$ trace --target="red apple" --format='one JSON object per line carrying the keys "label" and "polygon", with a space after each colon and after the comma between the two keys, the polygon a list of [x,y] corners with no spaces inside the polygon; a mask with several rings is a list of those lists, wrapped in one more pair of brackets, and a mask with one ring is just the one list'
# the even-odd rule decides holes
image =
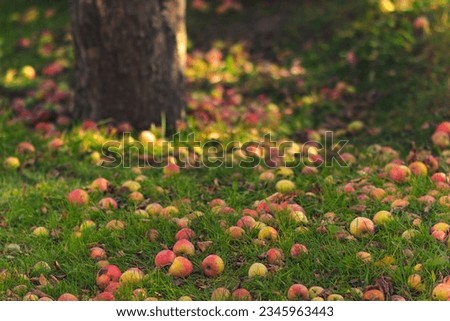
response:
{"label": "red apple", "polygon": [[238,239],[245,235],[245,231],[241,227],[235,226],[230,226],[232,227],[228,228],[227,233],[234,239]]}
{"label": "red apple", "polygon": [[438,241],[443,242],[444,242],[447,237],[447,233],[446,233],[443,231],[436,230],[431,233],[431,236]]}
{"label": "red apple", "polygon": [[283,251],[277,248],[272,248],[267,251],[266,255],[268,263],[272,264],[276,264],[279,265],[283,263],[284,257]]}
{"label": "red apple", "polygon": [[118,204],[117,203],[113,198],[109,197],[104,197],[106,198],[103,198],[99,201],[98,206],[102,209],[106,210],[111,209],[116,209],[118,208]]}
{"label": "red apple", "polygon": [[171,163],[168,164],[168,165],[163,168],[163,173],[165,177],[172,176],[180,173],[180,168],[177,164]]}
{"label": "red apple", "polygon": [[363,217],[357,217],[351,222],[350,227],[350,233],[355,236],[358,237],[363,236],[370,235],[374,234],[375,230],[375,228],[374,224],[370,219]]}
{"label": "red apple", "polygon": [[409,177],[411,172],[409,168],[403,165],[395,165],[390,169],[388,174],[390,179],[396,182],[401,183],[406,182]]}
{"label": "red apple", "polygon": [[236,225],[239,227],[244,228],[244,227],[248,228],[252,228],[254,227],[256,223],[255,219],[251,216],[243,216],[237,221]]}
{"label": "red apple", "polygon": [[161,250],[155,257],[155,263],[156,267],[163,268],[161,267],[167,266],[172,264],[176,257],[176,255],[173,251],[169,250]]}
{"label": "red apple", "polygon": [[298,257],[304,255],[308,253],[307,247],[306,246],[302,244],[297,243],[291,246],[290,253],[292,257]]}
{"label": "red apple", "polygon": [[251,295],[249,291],[243,288],[239,288],[235,290],[234,290],[232,294],[232,300],[239,301],[251,301],[252,299]]}
{"label": "red apple", "polygon": [[436,183],[438,182],[442,182],[444,183],[448,181],[448,178],[446,174],[441,172],[437,172],[439,173],[436,173],[431,176],[431,180]]}
{"label": "red apple", "polygon": [[421,17],[417,17],[414,21],[414,25],[413,23],[415,29],[421,31],[425,32],[429,32],[429,29],[430,27],[428,18],[424,16],[419,16]]}
{"label": "red apple", "polygon": [[450,121],[445,121],[441,123],[437,126],[437,127],[435,131],[438,132],[444,132],[450,135]]}
{"label": "red apple", "polygon": [[226,206],[226,202],[224,200],[220,199],[214,199],[210,201],[209,204],[210,207],[213,208],[217,206]]}
{"label": "red apple", "polygon": [[307,287],[301,284],[294,284],[288,289],[288,293],[287,295],[288,299],[292,301],[297,300],[308,300],[309,296],[309,291]]}
{"label": "red apple", "polygon": [[115,281],[111,282],[110,283],[104,290],[106,292],[114,293],[120,286],[119,282],[113,282]]}
{"label": "red apple", "polygon": [[49,150],[53,151],[57,151],[58,150],[63,146],[64,146],[64,141],[62,139],[58,138],[55,138],[51,140],[47,145],[49,149]]}
{"label": "red apple", "polygon": [[371,289],[373,290],[368,290],[363,293],[362,300],[365,301],[384,301],[385,299],[384,293],[379,290],[375,289]]}
{"label": "red apple", "polygon": [[58,299],[58,301],[78,301],[78,298],[72,294],[68,293],[65,293],[61,295]]}
{"label": "red apple", "polygon": [[80,189],[75,189],[67,194],[67,199],[70,204],[76,205],[80,206],[88,204],[89,200],[89,196],[84,190]]}
{"label": "red apple", "polygon": [[97,130],[97,125],[95,121],[89,120],[85,120],[81,125],[81,127],[82,129],[87,131],[89,130],[93,131]]}
{"label": "red apple", "polygon": [[134,203],[138,203],[142,202],[145,198],[143,194],[139,192],[133,192],[129,194],[128,199]]}
{"label": "red apple", "polygon": [[36,150],[35,149],[35,148],[31,143],[27,142],[22,142],[18,144],[16,148],[16,152],[20,155],[34,154]]}
{"label": "red apple", "polygon": [[96,281],[97,285],[100,289],[105,289],[113,282],[118,282],[122,274],[120,270],[117,266],[113,265],[107,265],[99,270]]}
{"label": "red apple", "polygon": [[192,229],[188,228],[183,228],[177,232],[175,236],[175,239],[178,240],[185,239],[189,240],[195,237],[196,234],[195,233]]}
{"label": "red apple", "polygon": [[95,301],[113,301],[115,300],[114,295],[110,292],[103,292],[99,294],[92,300]]}
{"label": "red apple", "polygon": [[370,191],[370,195],[373,199],[378,200],[382,200],[386,194],[386,191],[384,189],[380,188],[374,188],[374,189]]}
{"label": "red apple", "polygon": [[201,268],[204,274],[209,277],[214,277],[220,275],[224,270],[224,263],[222,259],[217,255],[208,255],[203,261],[201,265]]}
{"label": "red apple", "polygon": [[259,218],[260,222],[268,225],[272,224],[275,220],[273,216],[271,214],[265,213],[263,214],[261,214]]}
{"label": "red apple", "polygon": [[100,260],[105,259],[107,258],[106,251],[103,249],[99,247],[92,247],[90,251],[90,257],[95,260]]}
{"label": "red apple", "polygon": [[110,285],[111,281],[110,277],[109,276],[105,274],[100,274],[102,275],[97,275],[96,279],[96,283],[99,288],[103,290],[104,289],[105,289]]}
{"label": "red apple", "polygon": [[259,213],[255,210],[246,208],[242,210],[242,216],[250,216],[254,218],[255,219],[257,219],[259,215]]}
{"label": "red apple", "polygon": [[191,256],[195,254],[195,248],[194,246],[189,240],[185,239],[180,239],[174,244],[173,248],[173,252],[178,255],[189,255]]}

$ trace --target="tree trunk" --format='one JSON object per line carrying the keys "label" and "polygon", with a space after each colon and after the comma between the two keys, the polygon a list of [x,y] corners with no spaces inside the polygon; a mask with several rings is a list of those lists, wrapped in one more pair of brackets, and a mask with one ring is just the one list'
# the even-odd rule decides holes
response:
{"label": "tree trunk", "polygon": [[185,55],[177,44],[177,39],[184,39],[181,34],[185,31],[185,0],[72,0],[72,29],[75,51],[75,75],[76,83],[75,94],[74,117],[81,119],[102,120],[109,119],[116,123],[128,120],[136,129],[146,129],[152,124],[160,125],[162,118],[166,119],[166,125],[169,130],[175,129],[176,120],[180,119],[185,104],[182,71],[184,64]]}

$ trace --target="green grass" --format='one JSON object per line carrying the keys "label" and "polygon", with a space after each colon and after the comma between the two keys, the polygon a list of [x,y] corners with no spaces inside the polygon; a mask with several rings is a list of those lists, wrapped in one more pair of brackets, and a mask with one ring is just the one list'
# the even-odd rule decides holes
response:
{"label": "green grass", "polygon": [[[298,137],[307,128],[331,128],[350,138],[352,145],[345,149],[356,156],[356,164],[349,167],[320,168],[317,175],[302,175],[302,167],[295,168],[293,179],[297,188],[292,200],[302,206],[308,219],[307,232],[301,234],[285,212],[271,212],[275,219],[272,224],[280,234],[278,240],[261,244],[257,242],[258,230],[248,230],[241,240],[232,240],[221,225],[234,226],[244,210],[275,193],[275,182],[261,183],[258,169],[230,168],[182,169],[179,175],[164,177],[161,169],[143,169],[142,193],[148,202],[157,202],[164,206],[177,205],[180,218],[195,211],[202,211],[205,215],[191,221],[197,253],[191,258],[195,271],[186,279],[176,279],[154,266],[154,257],[163,248],[173,246],[178,228],[170,218],[141,218],[135,216],[136,205],[128,200],[129,192],[119,188],[124,181],[137,179],[139,174],[127,168],[108,169],[93,165],[89,156],[100,148],[92,133],[84,137],[77,126],[61,129],[65,145],[58,151],[49,151],[47,145],[51,137],[41,136],[20,122],[11,122],[15,118],[8,108],[13,98],[27,88],[19,88],[19,93],[0,86],[0,160],[17,155],[16,145],[27,140],[37,148],[36,157],[20,170],[0,170],[0,300],[21,300],[26,293],[38,289],[55,299],[65,292],[73,293],[83,300],[91,299],[100,292],[94,280],[99,269],[89,255],[90,247],[101,246],[106,250],[109,262],[124,271],[136,266],[146,273],[145,279],[134,287],[124,286],[116,294],[116,299],[132,299],[132,289],[142,287],[151,296],[164,300],[177,300],[180,296],[189,295],[195,300],[209,300],[213,289],[245,287],[256,300],[286,300],[287,289],[294,283],[323,287],[330,293],[342,294],[347,300],[358,300],[359,296],[351,293],[352,288],[363,290],[383,276],[392,279],[393,293],[411,300],[430,300],[433,287],[449,273],[449,243],[435,241],[428,230],[437,222],[450,222],[450,209],[435,202],[427,211],[418,198],[438,188],[427,178],[411,178],[407,183],[395,184],[381,175],[387,162],[370,156],[367,147],[374,143],[393,146],[405,157],[413,140],[420,149],[431,149],[436,155],[440,152],[431,145],[430,136],[437,123],[450,118],[447,106],[448,33],[445,8],[433,11],[423,8],[382,18],[372,1],[342,5],[342,1],[323,1],[315,5],[306,3],[284,22],[274,37],[278,41],[270,49],[257,41],[239,57],[228,55],[220,73],[238,75],[238,81],[222,84],[243,94],[243,106],[262,106],[269,119],[273,116],[265,103],[258,103],[258,95],[265,94],[269,102],[278,105],[282,114],[291,107],[294,116],[283,116],[281,125],[266,125],[280,136]],[[55,53],[46,59],[38,54],[38,46],[22,50],[14,49],[17,40],[26,36],[36,40],[43,29],[50,29],[55,37],[54,45],[65,50],[61,57],[71,62],[70,43],[63,37],[68,33],[69,14],[66,2],[32,1],[40,14],[38,20],[26,25],[11,21],[11,15],[26,10],[31,1],[0,1],[0,78],[9,69],[32,65],[39,71],[57,58]],[[396,199],[408,197],[409,205],[403,210],[393,211],[394,220],[386,226],[377,226],[375,234],[367,238],[338,240],[337,233],[348,230],[350,222],[357,216],[373,217],[379,210],[390,210],[392,200],[380,201],[363,197],[372,186],[386,189]],[[208,19],[219,19],[223,24],[244,22],[246,11],[222,16],[190,12],[189,31],[192,36],[191,50],[211,45],[203,43],[202,31]],[[66,193],[77,188],[85,189],[98,177],[106,177],[115,188],[107,193],[91,192],[89,206],[78,207],[67,204]],[[248,278],[248,268],[255,262],[267,263],[263,253],[274,246],[282,249],[285,255],[284,265],[271,269],[265,278]],[[279,79],[254,71],[263,64],[261,56],[278,68],[289,68],[293,59],[301,58],[306,75]],[[213,252],[225,260],[225,273],[215,278],[206,278],[199,269],[202,259]],[[320,96],[321,88],[334,88],[338,81],[344,81],[356,89],[335,102]],[[410,27],[415,17],[424,14],[429,17],[434,31],[428,36],[418,34]],[[197,75],[190,85],[190,94],[196,90],[209,97],[218,87]],[[218,215],[207,203],[219,197],[236,210],[236,214]],[[419,293],[408,288],[407,279],[412,273],[421,274],[425,289]],[[197,126],[195,116],[190,116],[197,132],[207,134],[228,127],[222,123]],[[105,196],[114,197],[119,203],[119,209],[106,211],[97,208],[98,201]],[[367,127],[354,135],[344,129],[353,119],[362,119]],[[309,254],[295,259],[289,253],[293,243],[305,244]],[[77,236],[76,232],[83,220],[94,220],[96,228]],[[243,57],[257,66],[250,72],[243,72],[235,61]],[[126,223],[124,231],[110,231],[104,227],[112,219]],[[346,64],[344,57],[348,50],[354,50],[359,60],[355,68]],[[248,137],[251,128],[234,123],[235,137]],[[51,232],[49,237],[36,237],[31,233],[36,226],[44,226]],[[355,256],[358,251],[371,252],[372,262],[364,264]],[[150,242],[145,235],[149,229],[158,229],[160,236],[157,242]],[[418,235],[409,242],[401,235],[407,229],[417,229]],[[51,271],[33,271],[36,262],[48,262]],[[255,16],[263,19],[274,12],[259,6]],[[70,68],[57,81],[67,87],[71,77]],[[342,187],[352,180],[357,192],[344,194]],[[380,265],[379,261],[390,255],[396,260],[391,266]],[[441,156],[439,169],[448,172],[448,157]],[[212,245],[202,253],[196,243],[212,240]],[[45,19],[42,12],[51,7],[57,11],[53,18]],[[336,214],[335,222],[325,223],[325,214],[331,212]],[[382,128],[380,135],[369,136],[367,128]],[[26,101],[31,108],[42,101],[33,96]],[[312,104],[299,104],[309,97],[320,97]],[[19,244],[20,252],[8,250],[9,244]],[[436,199],[449,193],[443,189],[436,192]],[[423,220],[418,228],[413,225],[414,217]],[[329,12],[342,12],[329,20]],[[418,272],[413,269],[418,263],[424,267]],[[264,132],[265,126],[257,127],[259,135]],[[297,79],[304,81],[304,85],[297,88]],[[97,135],[110,139],[103,130]],[[31,159],[20,156],[22,164]],[[325,226],[325,234],[317,231]],[[312,39],[311,47],[304,44]],[[39,75],[37,83],[45,79]]]}
{"label": "green grass", "polygon": [[[137,176],[128,169],[111,170],[94,167],[67,151],[50,156],[42,142],[36,141],[37,149],[43,151],[42,159],[31,168],[18,172],[5,172],[1,179],[0,202],[2,222],[7,224],[0,234],[2,247],[15,242],[21,246],[21,252],[12,254],[5,251],[0,260],[0,267],[15,275],[24,274],[34,278],[33,267],[38,261],[45,261],[53,268],[44,275],[60,278],[58,283],[40,287],[42,291],[55,298],[65,291],[91,298],[98,290],[95,284],[96,264],[89,256],[89,248],[98,244],[107,250],[109,262],[125,270],[130,267],[139,267],[148,275],[141,285],[148,291],[149,296],[158,296],[165,300],[175,300],[183,295],[189,295],[196,300],[207,300],[216,287],[235,288],[239,285],[248,289],[257,300],[284,300],[289,286],[296,282],[311,286],[318,285],[352,299],[347,293],[353,287],[365,287],[381,276],[391,276],[395,293],[414,300],[429,299],[431,290],[439,276],[448,272],[448,249],[430,237],[428,229],[439,220],[449,221],[449,211],[436,205],[426,214],[421,214],[424,206],[413,200],[433,188],[428,179],[416,179],[399,186],[398,195],[411,195],[411,203],[407,210],[394,213],[395,220],[386,227],[378,227],[375,236],[359,240],[337,241],[333,232],[342,227],[346,229],[356,215],[371,217],[379,210],[389,210],[391,205],[371,200],[362,203],[357,201],[356,196],[336,193],[336,185],[328,185],[323,179],[330,173],[339,181],[345,182],[358,176],[355,169],[323,169],[320,176],[304,176],[296,168],[294,180],[300,192],[294,200],[304,207],[309,221],[309,232],[302,234],[295,231],[296,226],[282,213],[274,214],[280,238],[263,246],[255,244],[257,230],[249,230],[241,240],[232,241],[218,223],[222,219],[230,226],[235,224],[244,208],[251,208],[254,201],[263,199],[274,192],[274,184],[260,184],[256,170],[246,169],[187,170],[175,177],[163,178],[159,169],[144,170],[147,179],[142,184],[142,192],[151,202],[159,202],[164,206],[179,204],[180,199],[189,198],[192,204],[180,207],[179,218],[197,209],[206,215],[190,223],[197,236],[194,241],[213,241],[211,247],[192,258],[194,273],[185,280],[177,281],[162,271],[154,268],[154,258],[164,245],[172,247],[177,226],[168,219],[138,219],[133,213],[136,206],[126,201],[126,194],[113,194],[121,203],[120,209],[108,213],[94,208],[104,194],[92,192],[90,205],[81,208],[68,205],[65,199],[66,193],[73,189],[86,186],[98,176],[106,177],[116,186]],[[285,265],[265,278],[248,279],[247,270],[252,263],[266,261],[258,257],[272,247],[280,247],[286,255]],[[220,255],[226,263],[225,273],[217,278],[209,279],[204,277],[199,269],[202,259],[211,252]],[[406,287],[406,281],[416,264],[423,264],[422,276],[427,290],[417,294]],[[9,133],[6,154],[13,154],[14,145],[27,138],[28,131],[19,126],[5,127],[1,133]],[[237,211],[236,215],[221,216],[214,213],[207,204],[212,198],[222,198]],[[20,281],[17,276],[0,283],[2,299],[12,299],[7,290],[24,283],[30,291],[35,285],[33,279]],[[423,220],[423,226],[417,229],[420,234],[411,242],[404,240],[400,234],[412,227],[409,213],[417,213]],[[72,234],[82,221],[87,219],[95,220],[98,228],[77,238]],[[320,234],[315,231],[328,211],[336,212],[338,221],[327,226],[330,233]],[[289,255],[290,247],[297,242],[307,245],[309,254],[296,260]],[[125,231],[111,232],[103,227],[111,219],[120,219],[126,223]],[[54,234],[49,238],[32,236],[32,227],[45,226]],[[373,263],[387,256],[394,256],[396,268],[380,267]],[[368,264],[361,263],[355,255],[359,250],[372,253],[373,262]],[[153,244],[144,236],[149,228],[156,228],[160,233],[160,239]],[[367,207],[360,215],[351,207],[364,203]],[[322,192],[316,197],[305,195],[314,187]],[[122,288],[118,297],[130,299],[131,293]],[[220,185],[214,193],[208,191],[217,178]],[[155,193],[155,186],[162,186],[167,192],[162,195]],[[384,180],[373,179],[373,184],[382,187]],[[413,257],[406,256],[405,250],[413,250]],[[54,169],[60,170],[60,177],[55,177]],[[55,260],[59,263],[60,269],[53,267]],[[232,175],[237,178],[230,181]]]}

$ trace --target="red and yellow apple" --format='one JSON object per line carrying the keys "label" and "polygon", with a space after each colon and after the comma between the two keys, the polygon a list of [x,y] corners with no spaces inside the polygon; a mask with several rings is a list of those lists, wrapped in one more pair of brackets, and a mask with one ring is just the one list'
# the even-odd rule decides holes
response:
{"label": "red and yellow apple", "polygon": [[214,301],[224,301],[228,300],[231,296],[231,292],[227,289],[222,287],[218,288],[217,288],[212,292],[211,296],[211,300]]}
{"label": "red and yellow apple", "polygon": [[284,254],[281,249],[277,248],[272,248],[268,250],[266,254],[267,260],[269,264],[275,264],[279,265],[283,263],[284,258]]}
{"label": "red and yellow apple", "polygon": [[450,284],[445,283],[441,283],[434,287],[434,288],[432,292],[432,298],[433,300],[442,301],[446,301],[450,300]]}
{"label": "red and yellow apple", "polygon": [[391,213],[383,210],[376,213],[373,218],[373,222],[378,225],[384,225],[389,222],[392,221],[393,218]]}
{"label": "red and yellow apple", "polygon": [[268,240],[275,241],[278,237],[278,233],[276,229],[270,226],[264,226],[266,227],[261,228],[258,234],[258,239],[263,240]]}
{"label": "red and yellow apple", "polygon": [[294,284],[288,289],[287,298],[292,301],[297,300],[308,300],[309,296],[309,291],[307,287],[302,284]]}
{"label": "red and yellow apple", "polygon": [[144,274],[140,269],[136,268],[130,268],[123,273],[118,281],[122,284],[133,284],[133,285],[137,284],[143,280],[144,276]]}
{"label": "red and yellow apple", "polygon": [[201,265],[201,269],[206,276],[210,277],[214,277],[220,275],[224,270],[224,263],[220,256],[216,255],[209,255],[203,260]]}
{"label": "red and yellow apple", "polygon": [[106,192],[108,189],[110,185],[109,181],[106,179],[101,177],[96,179],[90,184],[90,190],[93,191]]}
{"label": "red and yellow apple", "polygon": [[194,246],[189,240],[185,239],[180,239],[174,244],[173,248],[173,252],[178,255],[187,255],[191,256],[195,254],[195,248]]}
{"label": "red and yellow apple", "polygon": [[363,301],[385,301],[385,296],[383,292],[379,290],[375,289],[371,289],[364,292],[362,298]]}
{"label": "red and yellow apple", "polygon": [[89,195],[84,190],[80,189],[75,189],[67,194],[67,199],[70,204],[76,205],[80,206],[88,204],[89,200]]}
{"label": "red and yellow apple", "polygon": [[357,217],[351,222],[350,227],[350,233],[354,236],[359,237],[363,237],[365,236],[374,234],[375,230],[375,228],[374,224],[370,219],[363,217]]}
{"label": "red and yellow apple", "polygon": [[293,244],[290,250],[290,253],[292,257],[299,257],[304,255],[308,253],[308,250],[306,246],[302,244],[298,243],[294,243],[296,244]]}
{"label": "red and yellow apple", "polygon": [[249,291],[243,288],[239,288],[233,291],[231,296],[232,300],[239,301],[251,301],[252,299],[251,295]]}
{"label": "red and yellow apple", "polygon": [[184,278],[190,275],[193,271],[193,266],[191,262],[191,261],[184,257],[179,256],[175,258],[168,271],[168,274],[174,277],[180,278]]}

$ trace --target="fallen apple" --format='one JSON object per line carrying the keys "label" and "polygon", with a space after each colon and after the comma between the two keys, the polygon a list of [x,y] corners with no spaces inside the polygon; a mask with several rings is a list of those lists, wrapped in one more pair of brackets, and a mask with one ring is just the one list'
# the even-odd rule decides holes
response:
{"label": "fallen apple", "polygon": [[81,206],[85,205],[89,203],[89,195],[84,190],[80,189],[75,189],[67,194],[67,199],[70,204]]}
{"label": "fallen apple", "polygon": [[433,300],[442,301],[448,301],[450,298],[450,285],[446,283],[441,283],[434,287],[434,288],[432,292],[432,298]]}
{"label": "fallen apple", "polygon": [[195,248],[194,246],[189,240],[185,239],[180,239],[174,244],[173,248],[173,252],[178,255],[187,255],[191,256],[195,254]]}
{"label": "fallen apple", "polygon": [[209,255],[203,260],[201,265],[201,269],[206,276],[211,277],[215,277],[221,274],[224,270],[225,265],[221,257],[217,255]]}
{"label": "fallen apple", "polygon": [[228,300],[231,296],[231,292],[227,289],[222,287],[218,288],[217,288],[212,292],[211,296],[211,300],[214,301],[224,301]]}
{"label": "fallen apple", "polygon": [[156,267],[162,268],[162,267],[171,265],[172,264],[176,257],[176,255],[173,251],[169,250],[162,250],[155,256],[155,260],[154,260]]}
{"label": "fallen apple", "polygon": [[384,225],[389,222],[393,220],[392,214],[390,212],[386,211],[383,210],[376,213],[373,218],[373,222],[378,225]]}
{"label": "fallen apple", "polygon": [[302,284],[294,284],[288,289],[287,298],[292,301],[297,300],[308,300],[309,296],[309,291],[307,287]]}
{"label": "fallen apple", "polygon": [[267,268],[264,264],[260,263],[253,263],[250,267],[248,273],[249,278],[258,277],[265,277],[268,272]]}
{"label": "fallen apple", "polygon": [[365,236],[374,234],[375,230],[375,227],[373,223],[370,219],[363,217],[357,217],[351,222],[350,227],[350,233],[354,236],[359,237],[363,237]]}
{"label": "fallen apple", "polygon": [[133,285],[137,284],[143,280],[144,276],[144,274],[140,269],[136,268],[131,268],[127,270],[120,276],[119,283],[124,284],[133,284]]}
{"label": "fallen apple", "polygon": [[276,248],[272,248],[267,251],[266,255],[268,263],[271,264],[281,265],[283,262],[284,258],[284,254],[281,249]]}
{"label": "fallen apple", "polygon": [[231,296],[232,300],[239,301],[251,301],[252,299],[251,295],[249,291],[243,288],[239,288],[233,291]]}
{"label": "fallen apple", "polygon": [[180,278],[184,278],[188,276],[192,273],[193,269],[193,265],[192,265],[191,261],[186,258],[179,256],[174,259],[174,260],[168,271],[168,274],[174,277]]}
{"label": "fallen apple", "polygon": [[20,166],[20,160],[16,157],[8,157],[4,160],[3,164],[4,168],[10,170],[14,170],[19,168]]}

